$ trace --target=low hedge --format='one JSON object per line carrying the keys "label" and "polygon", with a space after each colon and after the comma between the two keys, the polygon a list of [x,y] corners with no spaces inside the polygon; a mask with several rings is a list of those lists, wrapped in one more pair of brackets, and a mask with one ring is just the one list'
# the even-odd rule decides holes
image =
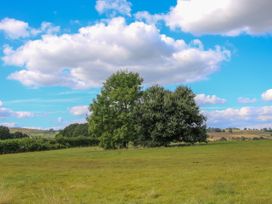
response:
{"label": "low hedge", "polygon": [[94,146],[98,144],[98,142],[88,137],[81,137],[67,138],[62,137],[54,139],[32,138],[12,139],[4,140],[0,140],[0,154],[14,153],[25,152],[40,151],[49,150],[53,150],[72,147],[79,147]]}

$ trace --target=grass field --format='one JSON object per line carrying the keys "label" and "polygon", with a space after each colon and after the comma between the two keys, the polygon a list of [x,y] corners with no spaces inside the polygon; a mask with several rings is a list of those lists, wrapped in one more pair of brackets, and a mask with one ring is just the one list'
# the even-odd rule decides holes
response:
{"label": "grass field", "polygon": [[35,129],[19,128],[10,128],[10,132],[13,133],[18,131],[19,132],[25,133],[26,134],[32,137],[38,137],[47,138],[51,138],[56,137],[54,136],[58,133],[57,131],[41,130]]}
{"label": "grass field", "polygon": [[0,204],[17,203],[48,203],[52,204],[67,203],[110,203],[212,203],[272,203],[272,141],[234,141],[211,144],[183,147],[105,151],[94,148],[79,148],[44,152],[26,153],[0,156]]}

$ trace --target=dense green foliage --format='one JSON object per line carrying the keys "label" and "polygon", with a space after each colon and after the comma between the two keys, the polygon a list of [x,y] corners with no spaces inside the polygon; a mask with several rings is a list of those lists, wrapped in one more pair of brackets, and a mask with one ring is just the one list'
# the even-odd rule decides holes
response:
{"label": "dense green foliage", "polygon": [[107,79],[100,93],[90,106],[91,115],[88,120],[89,122],[89,130],[92,137],[98,139],[102,147],[107,149],[112,148],[126,148],[130,142],[135,145],[150,146],[164,146],[174,142],[186,142],[193,143],[206,141],[206,133],[205,118],[200,113],[199,109],[194,100],[195,95],[193,94],[192,90],[186,87],[178,87],[174,92],[166,91],[164,88],[157,86],[152,87],[143,92],[141,88],[142,78],[136,73],[128,72],[117,72]]}
{"label": "dense green foliage", "polygon": [[93,139],[89,137],[79,136],[81,137],[59,137],[55,139],[51,138],[52,139],[38,138],[30,138],[16,139],[12,139],[0,140],[0,154],[14,153],[25,152],[39,151],[48,150],[52,150],[64,148],[77,147],[96,146],[98,143],[98,141]]}
{"label": "dense green foliage", "polygon": [[40,151],[44,150],[48,150],[64,148],[65,146],[62,145],[57,143],[56,140],[47,139],[35,138],[24,138],[22,139],[14,139],[4,140],[0,141],[0,154],[14,153],[23,152]]}
{"label": "dense green foliage", "polygon": [[128,150],[104,151],[95,147],[87,148],[78,148],[22,154],[0,155],[0,203],[5,204],[106,204],[216,204],[270,204],[272,196],[271,174],[272,164],[272,141],[243,141],[221,142],[205,145],[197,145],[185,147],[132,149]]}
{"label": "dense green foliage", "polygon": [[206,133],[205,118],[200,113],[199,109],[194,100],[195,95],[193,93],[188,87],[178,87],[175,92],[166,91],[163,87],[155,86],[146,90],[143,95],[140,103],[139,103],[135,112],[135,119],[138,129],[138,138],[134,141],[138,144],[145,146],[164,146],[168,145],[172,142],[184,142],[193,143],[206,141]]}
{"label": "dense green foliage", "polygon": [[135,124],[133,119],[133,115],[134,109],[140,98],[141,92],[141,84],[143,80],[137,73],[125,72],[117,72],[107,79],[102,88],[101,92],[93,102],[90,106],[90,110],[92,113],[90,118],[89,116],[89,130],[91,134],[94,138],[98,138],[102,147],[107,148],[123,148],[128,146],[128,143],[136,137]]}
{"label": "dense green foliage", "polygon": [[72,124],[66,127],[58,133],[57,137],[77,137],[82,136],[87,137],[89,136],[88,129],[88,125],[87,123],[83,124],[82,124],[74,123],[76,124]]}
{"label": "dense green foliage", "polygon": [[15,131],[17,132],[11,133],[10,132],[9,128],[4,126],[0,126],[0,140],[8,139],[12,139],[23,138],[29,137],[28,135],[21,132]]}
{"label": "dense green foliage", "polygon": [[97,146],[98,144],[98,140],[88,137],[80,136],[78,137],[57,137],[56,140],[59,144],[64,145],[66,147],[78,147],[93,146]]}

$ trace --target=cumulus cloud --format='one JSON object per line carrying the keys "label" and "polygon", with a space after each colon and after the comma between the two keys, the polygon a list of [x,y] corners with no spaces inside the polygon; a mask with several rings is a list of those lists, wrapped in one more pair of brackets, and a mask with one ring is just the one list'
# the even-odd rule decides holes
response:
{"label": "cumulus cloud", "polygon": [[222,0],[218,1],[212,0],[189,0],[191,1],[178,0],[176,6],[172,8],[168,15],[165,16],[165,20],[168,26],[173,29],[178,28],[185,32],[189,32],[197,35],[208,34],[218,34],[232,36],[236,36],[244,33],[252,35],[258,35],[272,32],[272,0],[262,0],[257,2],[256,0],[241,0],[237,1],[233,0]]}
{"label": "cumulus cloud", "polygon": [[200,105],[209,104],[224,104],[226,101],[226,99],[221,98],[214,95],[207,95],[203,94],[199,94],[197,95],[196,95],[195,99],[196,103]]}
{"label": "cumulus cloud", "polygon": [[249,104],[258,102],[257,101],[257,99],[255,98],[239,97],[237,101],[239,102],[237,103],[245,104]]}
{"label": "cumulus cloud", "polygon": [[8,78],[20,81],[24,85],[33,87],[46,86],[63,86],[81,89],[101,86],[102,82],[110,75],[118,70],[126,70],[138,72],[144,77],[146,84],[172,84],[198,81],[206,78],[220,68],[220,64],[230,58],[230,51],[218,46],[213,49],[205,49],[201,41],[195,40],[188,44],[182,39],[176,40],[160,33],[160,31],[153,25],[149,25],[142,22],[134,22],[130,24],[126,24],[125,19],[120,17],[113,19],[106,23],[100,23],[90,26],[81,28],[78,33],[72,34],[64,34],[60,36],[50,35],[42,36],[41,39],[29,41],[17,49],[5,46],[3,60],[5,64],[17,66],[23,69],[11,74]]}
{"label": "cumulus cloud", "polygon": [[131,6],[132,6],[130,2],[126,0],[98,0],[96,1],[96,5],[95,7],[99,14],[107,14],[111,16],[115,16],[119,14],[129,16],[131,15]]}
{"label": "cumulus cloud", "polygon": [[41,25],[41,27],[36,29],[31,27],[30,27],[28,23],[23,21],[11,18],[5,18],[1,20],[0,21],[0,31],[4,32],[5,35],[9,38],[13,39],[24,38],[37,35],[40,34],[51,34],[59,32],[60,28],[61,27],[55,26],[51,23],[47,22],[43,22]]}
{"label": "cumulus cloud", "polygon": [[10,18],[5,18],[0,21],[0,31],[2,31],[10,38],[14,39],[24,37],[28,37],[30,33],[29,26],[26,22]]}
{"label": "cumulus cloud", "polygon": [[4,107],[4,105],[2,101],[0,101],[0,118],[14,117],[21,118],[26,118],[33,117],[34,115],[33,113],[24,111],[14,111],[8,108]]}
{"label": "cumulus cloud", "polygon": [[262,99],[266,101],[272,101],[272,89],[270,89],[266,91],[262,94]]}
{"label": "cumulus cloud", "polygon": [[207,116],[208,120],[208,124],[209,126],[218,127],[249,127],[253,126],[257,124],[266,124],[271,123],[272,125],[272,106],[265,106],[261,107],[244,107],[236,109],[234,108],[230,108],[222,110],[206,111],[203,113]]}
{"label": "cumulus cloud", "polygon": [[75,106],[71,108],[70,109],[70,113],[77,116],[88,115],[89,113],[89,107],[84,105],[82,106]]}

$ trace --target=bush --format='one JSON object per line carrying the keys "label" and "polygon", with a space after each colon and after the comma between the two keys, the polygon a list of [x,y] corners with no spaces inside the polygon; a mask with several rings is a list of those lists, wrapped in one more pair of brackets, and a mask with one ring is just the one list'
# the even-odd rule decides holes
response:
{"label": "bush", "polygon": [[58,137],[56,140],[58,143],[67,147],[80,147],[91,146],[95,146],[99,144],[98,140],[88,137],[80,136],[78,137]]}
{"label": "bush", "polygon": [[57,141],[53,139],[51,140],[47,139],[35,138],[24,138],[22,139],[14,139],[4,140],[0,141],[0,154],[12,153],[25,152],[38,151],[47,150],[51,150],[56,149],[65,148],[65,146],[56,142]]}
{"label": "bush", "polygon": [[87,123],[83,124],[82,124],[74,123],[76,124],[72,124],[66,127],[62,130],[60,132],[57,136],[58,137],[74,137],[83,136],[87,137],[89,136],[88,129],[88,125]]}

